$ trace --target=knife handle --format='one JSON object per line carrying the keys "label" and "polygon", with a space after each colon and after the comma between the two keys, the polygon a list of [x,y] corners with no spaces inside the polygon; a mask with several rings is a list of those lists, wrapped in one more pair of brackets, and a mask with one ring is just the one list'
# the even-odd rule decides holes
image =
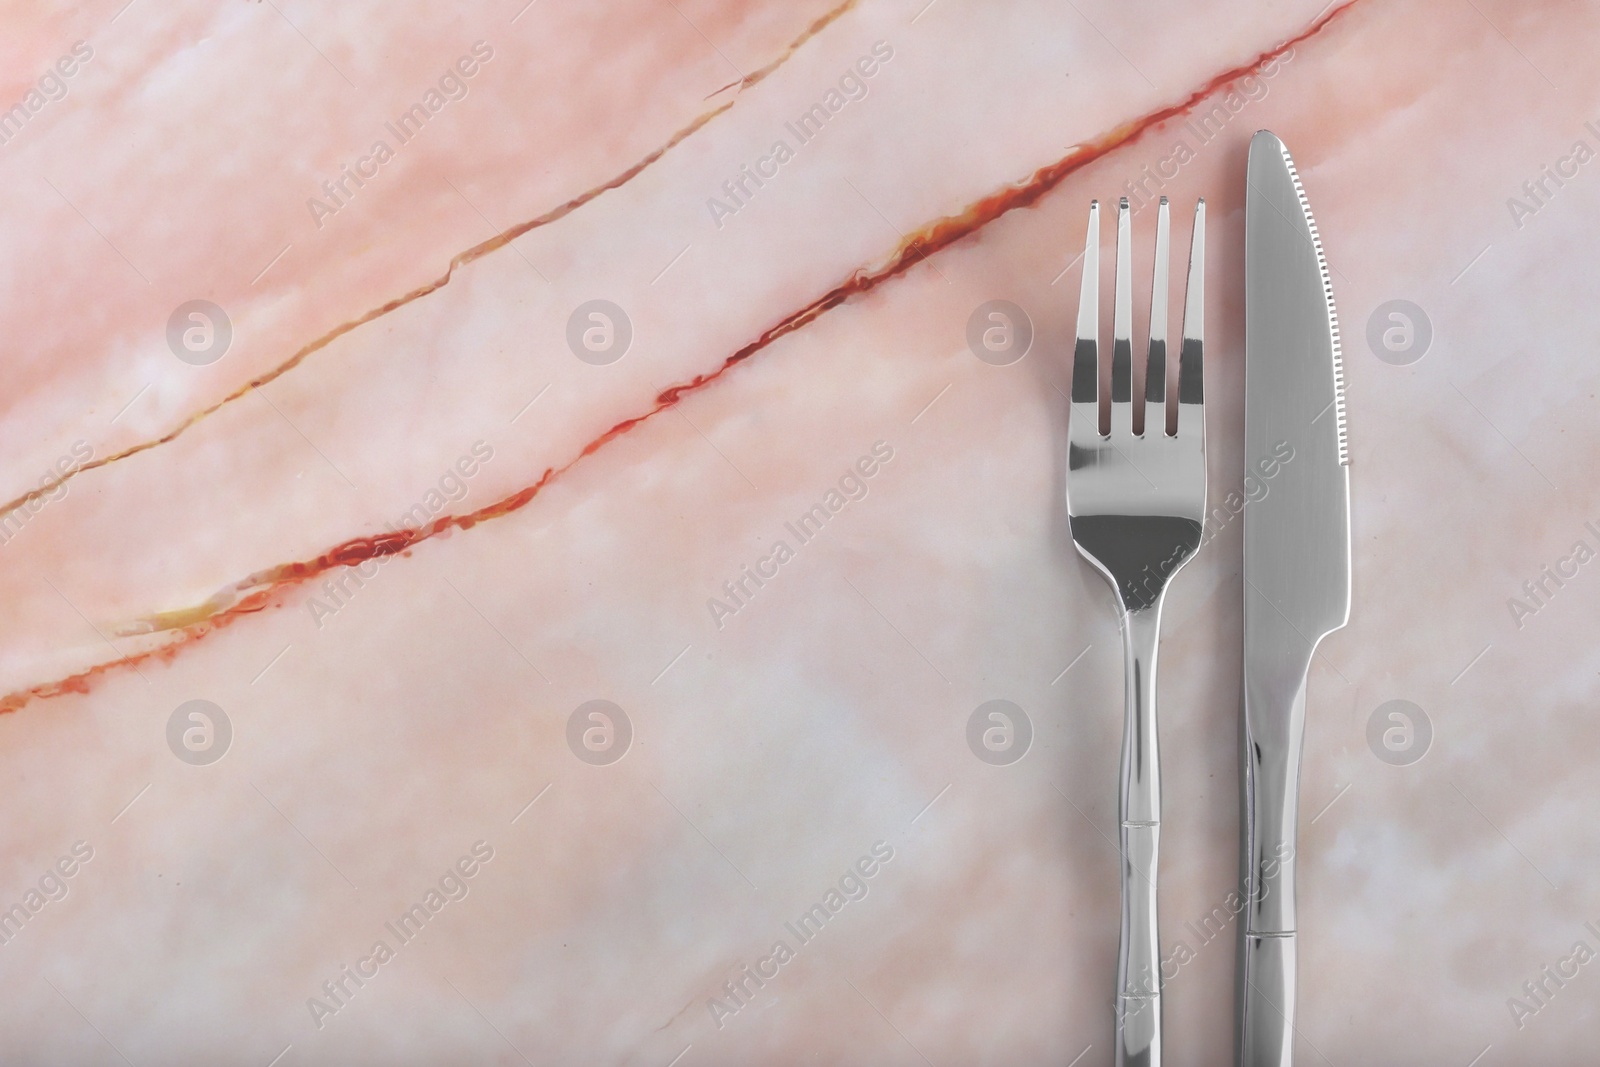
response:
{"label": "knife handle", "polygon": [[1304,669],[1277,676],[1278,685],[1261,685],[1246,672],[1242,732],[1242,894],[1245,906],[1241,920],[1236,985],[1236,1040],[1238,1067],[1288,1067],[1292,1064],[1296,983],[1295,853],[1298,805],[1298,782],[1303,734],[1306,680]]}
{"label": "knife handle", "polygon": [[1120,618],[1125,656],[1125,723],[1120,771],[1121,921],[1117,966],[1116,1027],[1113,1056],[1116,1067],[1160,1067],[1162,1056],[1161,966],[1156,884],[1159,850],[1161,806],[1155,689],[1161,597],[1149,606],[1124,612]]}
{"label": "knife handle", "polygon": [[1296,969],[1296,939],[1293,933],[1266,935],[1244,933],[1241,958],[1239,1034],[1240,1038],[1239,1061],[1241,1067],[1291,1067],[1293,1049]]}

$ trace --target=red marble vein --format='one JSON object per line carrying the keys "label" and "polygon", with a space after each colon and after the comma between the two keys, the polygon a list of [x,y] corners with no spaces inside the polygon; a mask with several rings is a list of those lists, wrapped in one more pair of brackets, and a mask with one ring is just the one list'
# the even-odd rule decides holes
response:
{"label": "red marble vein", "polygon": [[[0,714],[15,711],[35,700],[88,691],[98,677],[155,660],[170,661],[184,648],[242,618],[276,605],[289,590],[330,570],[407,552],[412,546],[452,529],[468,530],[479,523],[516,512],[532,501],[550,482],[615,439],[706,386],[785,335],[796,332],[846,300],[869,291],[1007,213],[1034,204],[1073,172],[1136,140],[1151,128],[1180,115],[1265,62],[1308,40],[1363,0],[1347,0],[1318,17],[1306,30],[1242,64],[1218,74],[1181,101],[1131,120],[1072,150],[1067,156],[1034,172],[1029,179],[970,204],[960,213],[940,218],[904,239],[884,264],[872,270],[859,270],[812,302],[784,317],[708,372],[662,391],[648,411],[613,425],[560,467],[547,468],[536,482],[503,499],[462,515],[444,515],[423,526],[348,540],[319,556],[258,571],[184,616],[203,613],[201,620],[177,627],[175,638],[158,648],[99,664],[66,678],[20,690],[0,698]],[[811,33],[855,1],[850,0],[813,26]],[[500,247],[511,237],[503,236],[478,248]]]}
{"label": "red marble vein", "polygon": [[[736,103],[737,95],[696,118],[626,170],[535,218],[516,225],[452,257],[443,275],[341,324],[300,348],[287,360],[242,385],[213,404],[190,415],[167,433],[93,460],[0,506],[1,515],[56,491],[59,486],[88,471],[107,466],[175,440],[199,422],[260,387],[275,380],[302,364],[309,356],[356,329],[447,286],[457,270],[501,248],[530,231],[555,223],[603,194],[624,185]],[[820,32],[855,6],[858,0],[845,0],[816,19],[768,64],[709,95],[706,100],[736,86],[740,91],[760,83]]]}

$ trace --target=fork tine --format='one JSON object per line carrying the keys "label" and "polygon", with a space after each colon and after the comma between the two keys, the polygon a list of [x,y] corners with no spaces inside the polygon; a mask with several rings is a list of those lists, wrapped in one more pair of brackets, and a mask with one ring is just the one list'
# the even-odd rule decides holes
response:
{"label": "fork tine", "polygon": [[1071,385],[1069,431],[1069,444],[1079,447],[1086,447],[1100,436],[1099,390],[1098,385],[1099,235],[1099,203],[1091,201],[1085,247],[1082,259],[1082,281]]}
{"label": "fork tine", "polygon": [[1149,347],[1146,380],[1146,405],[1143,432],[1149,434],[1154,421],[1156,433],[1165,433],[1168,421],[1166,410],[1166,356],[1168,340],[1168,326],[1167,321],[1170,227],[1168,199],[1164,196],[1159,200],[1149,331]]}
{"label": "fork tine", "polygon": [[1196,206],[1185,302],[1182,346],[1180,356],[1178,393],[1179,431],[1185,434],[1203,434],[1203,342],[1204,324],[1205,202],[1200,198]]}
{"label": "fork tine", "polygon": [[1131,373],[1131,215],[1127,198],[1122,197],[1119,204],[1117,226],[1117,246],[1115,268],[1115,293],[1111,374],[1111,427],[1113,433],[1132,434]]}

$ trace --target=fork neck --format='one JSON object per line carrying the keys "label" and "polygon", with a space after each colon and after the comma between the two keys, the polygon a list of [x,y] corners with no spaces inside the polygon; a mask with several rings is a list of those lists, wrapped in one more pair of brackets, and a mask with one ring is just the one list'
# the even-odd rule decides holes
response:
{"label": "fork neck", "polygon": [[1125,721],[1121,807],[1121,821],[1159,825],[1161,813],[1156,703],[1156,678],[1160,620],[1163,594],[1158,593],[1145,604],[1132,608],[1124,607],[1118,619],[1123,638],[1125,665]]}
{"label": "fork neck", "polygon": [[1130,652],[1136,649],[1148,651],[1149,659],[1153,663],[1159,635],[1161,614],[1165,596],[1165,587],[1144,598],[1131,603],[1124,599],[1118,600],[1118,617],[1119,629],[1123,636],[1125,646]]}

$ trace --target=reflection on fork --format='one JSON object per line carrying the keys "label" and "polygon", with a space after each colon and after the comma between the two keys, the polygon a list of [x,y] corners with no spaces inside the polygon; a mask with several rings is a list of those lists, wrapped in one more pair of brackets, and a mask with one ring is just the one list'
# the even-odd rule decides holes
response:
{"label": "reflection on fork", "polygon": [[1169,413],[1166,383],[1169,211],[1165,196],[1159,203],[1146,384],[1142,400],[1133,399],[1129,205],[1125,197],[1119,204],[1108,425],[1103,425],[1099,333],[1099,204],[1091,203],[1071,386],[1067,499],[1072,536],[1078,551],[1106,576],[1114,589],[1124,648],[1126,685],[1125,724],[1120,773],[1121,927],[1117,968],[1115,1062],[1121,1067],[1159,1067],[1161,1060],[1161,984],[1156,885],[1161,810],[1155,683],[1161,605],[1169,580],[1199,547],[1205,508],[1205,447],[1203,395],[1204,200],[1197,202],[1190,254],[1175,413]]}

